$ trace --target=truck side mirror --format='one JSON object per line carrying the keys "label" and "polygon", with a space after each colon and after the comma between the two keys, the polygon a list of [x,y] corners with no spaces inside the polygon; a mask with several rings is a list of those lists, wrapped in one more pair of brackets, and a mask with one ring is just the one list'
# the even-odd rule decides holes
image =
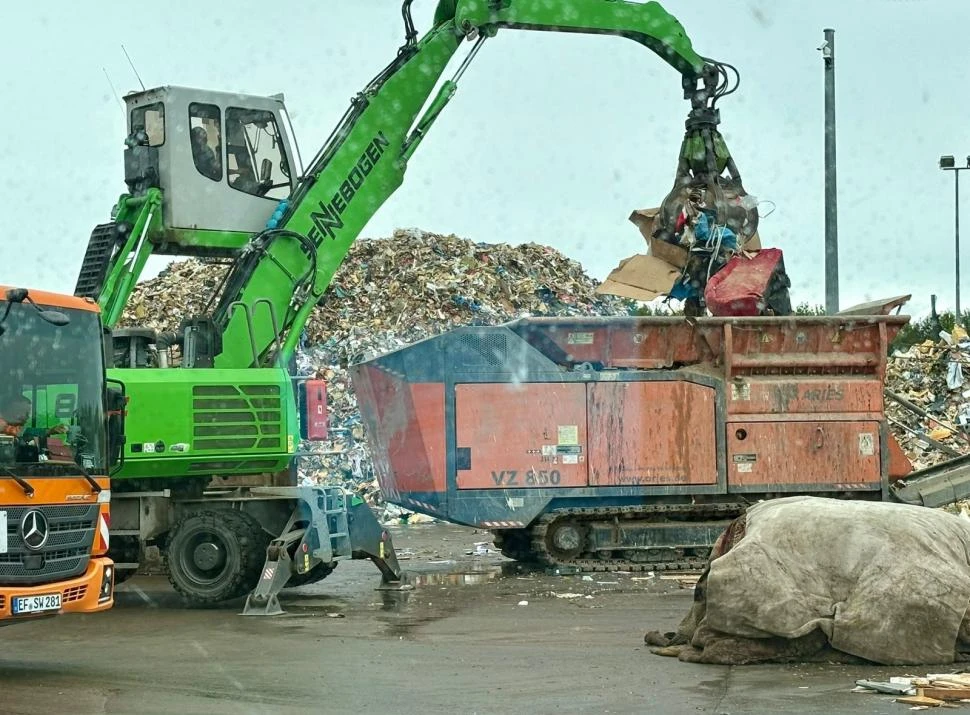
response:
{"label": "truck side mirror", "polygon": [[329,434],[327,395],[327,383],[323,380],[308,380],[299,385],[299,393],[301,409],[301,437],[308,441],[327,441]]}
{"label": "truck side mirror", "polygon": [[267,158],[264,158],[261,163],[260,175],[259,178],[261,183],[266,182],[271,182],[273,164],[271,160]]}

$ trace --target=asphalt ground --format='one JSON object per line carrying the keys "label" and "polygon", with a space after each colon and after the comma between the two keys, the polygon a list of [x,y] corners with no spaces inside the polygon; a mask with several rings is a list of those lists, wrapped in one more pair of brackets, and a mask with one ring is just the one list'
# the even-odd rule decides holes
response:
{"label": "asphalt ground", "polygon": [[400,593],[380,591],[378,571],[367,561],[344,562],[323,582],[283,592],[284,616],[243,617],[241,601],[206,610],[187,609],[164,577],[136,577],[119,587],[115,609],[101,615],[60,617],[0,628],[0,713],[39,715],[47,713],[198,713],[202,714],[297,713],[903,713],[910,709],[887,695],[852,693],[855,679],[926,673],[914,670],[820,664],[727,667],[690,664],[652,654],[642,642],[645,630],[673,630],[691,605],[690,583],[641,574],[560,575],[527,570],[493,552],[488,533],[442,524],[393,527],[394,541],[414,588]]}

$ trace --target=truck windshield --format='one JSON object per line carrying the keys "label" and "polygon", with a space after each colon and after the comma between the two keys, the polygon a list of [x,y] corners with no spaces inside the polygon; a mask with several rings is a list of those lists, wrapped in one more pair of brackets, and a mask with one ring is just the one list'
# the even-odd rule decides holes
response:
{"label": "truck windshield", "polygon": [[[98,318],[95,312],[55,308],[70,317],[69,325],[56,326],[44,321],[32,305],[14,303],[0,335],[0,443],[0,465],[20,476],[57,476],[81,467],[90,473],[104,473],[106,469],[105,425],[103,399],[103,346]],[[0,309],[6,311],[7,303],[0,301]]]}

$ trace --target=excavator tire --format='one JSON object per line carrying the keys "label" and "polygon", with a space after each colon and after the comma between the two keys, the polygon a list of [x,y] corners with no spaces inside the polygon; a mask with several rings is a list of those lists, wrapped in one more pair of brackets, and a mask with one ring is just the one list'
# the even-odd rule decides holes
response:
{"label": "excavator tire", "polygon": [[336,562],[332,564],[318,564],[305,574],[299,574],[293,573],[284,587],[284,589],[297,587],[312,584],[322,580],[331,574],[334,570],[336,566]]}
{"label": "excavator tire", "polygon": [[244,512],[226,509],[222,510],[200,510],[183,515],[169,533],[165,555],[171,585],[194,607],[207,607],[245,595],[256,587],[265,561],[270,538],[257,521]]}
{"label": "excavator tire", "polygon": [[[139,539],[135,536],[112,536],[108,556],[116,563],[124,563],[139,562]],[[122,584],[138,573],[138,569],[120,569],[116,566],[114,573],[114,580],[115,586]]]}

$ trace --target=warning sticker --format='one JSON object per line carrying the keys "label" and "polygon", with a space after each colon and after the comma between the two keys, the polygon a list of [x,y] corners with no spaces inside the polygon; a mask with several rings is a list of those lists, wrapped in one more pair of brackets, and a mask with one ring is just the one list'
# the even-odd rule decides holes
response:
{"label": "warning sticker", "polygon": [[873,433],[861,433],[858,435],[859,449],[860,456],[870,456],[874,455],[874,442],[875,442]]}
{"label": "warning sticker", "polygon": [[732,457],[735,464],[753,463],[757,461],[757,454],[751,453],[745,453],[743,454],[736,454]]}
{"label": "warning sticker", "polygon": [[570,332],[567,336],[567,344],[574,345],[591,345],[594,341],[594,334],[591,332]]}
{"label": "warning sticker", "polygon": [[578,425],[558,425],[558,445],[573,445],[578,444]]}
{"label": "warning sticker", "polygon": [[578,455],[582,454],[582,446],[578,445],[560,445],[555,448],[555,453],[562,455]]}
{"label": "warning sticker", "polygon": [[747,383],[738,384],[736,383],[732,383],[732,400],[739,401],[739,400],[748,401],[750,400],[750,385]]}
{"label": "warning sticker", "polygon": [[754,462],[746,462],[744,463],[737,463],[737,471],[740,473],[751,473],[753,470]]}
{"label": "warning sticker", "polygon": [[557,451],[556,445],[542,445],[541,452],[542,456],[555,456]]}
{"label": "warning sticker", "polygon": [[580,456],[576,455],[567,454],[562,456],[562,464],[578,464],[579,457]]}

